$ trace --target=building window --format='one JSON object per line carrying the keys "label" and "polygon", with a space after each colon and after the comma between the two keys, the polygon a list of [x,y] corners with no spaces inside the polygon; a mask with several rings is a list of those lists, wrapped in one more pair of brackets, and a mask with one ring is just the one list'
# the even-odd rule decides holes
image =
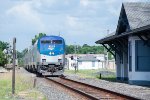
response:
{"label": "building window", "polygon": [[150,60],[150,47],[149,47],[146,45],[144,45],[144,42],[140,40],[136,40],[138,41],[135,41],[135,67],[136,65],[135,70],[138,71],[150,71],[150,62],[149,64]]}
{"label": "building window", "polygon": [[130,41],[129,44],[129,71],[132,71],[132,46]]}
{"label": "building window", "polygon": [[92,67],[95,67],[95,61],[92,61]]}

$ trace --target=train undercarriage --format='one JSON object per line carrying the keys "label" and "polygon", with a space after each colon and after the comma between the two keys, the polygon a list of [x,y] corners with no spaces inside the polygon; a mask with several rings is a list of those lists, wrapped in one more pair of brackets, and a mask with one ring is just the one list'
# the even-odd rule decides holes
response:
{"label": "train undercarriage", "polygon": [[62,76],[64,72],[64,68],[63,65],[59,64],[51,64],[45,65],[47,64],[44,64],[40,65],[36,65],[38,66],[33,65],[29,66],[29,65],[24,68],[30,72],[35,73],[36,73],[36,75],[40,77],[41,76]]}

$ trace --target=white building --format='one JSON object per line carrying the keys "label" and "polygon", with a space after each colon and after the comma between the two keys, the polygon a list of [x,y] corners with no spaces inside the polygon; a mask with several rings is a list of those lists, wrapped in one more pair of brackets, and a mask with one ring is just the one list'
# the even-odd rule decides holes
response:
{"label": "white building", "polygon": [[[97,69],[104,68],[111,69],[115,69],[115,64],[113,60],[112,62],[112,60],[107,63],[109,63],[107,67],[106,68],[106,64],[105,55],[103,54],[76,54],[78,55],[72,54],[68,54],[70,55],[66,55],[66,67],[65,65],[66,69],[73,70],[75,70],[75,67],[79,69]],[[73,59],[70,58],[73,57]]]}
{"label": "white building", "polygon": [[77,66],[79,70],[82,69],[98,69],[102,68],[102,62],[99,62],[101,61],[96,58],[97,57],[91,56],[83,56],[85,57],[81,57],[77,59]]}

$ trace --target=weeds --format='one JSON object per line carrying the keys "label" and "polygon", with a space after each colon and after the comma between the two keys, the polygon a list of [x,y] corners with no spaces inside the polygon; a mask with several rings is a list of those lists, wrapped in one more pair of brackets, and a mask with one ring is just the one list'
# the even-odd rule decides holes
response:
{"label": "weeds", "polygon": [[[46,97],[44,96],[39,92],[37,92],[37,90],[33,88],[33,83],[34,79],[33,81],[34,78],[27,74],[21,73],[16,72],[15,90],[15,95],[12,95],[12,73],[10,72],[6,73],[0,73],[0,100],[16,100],[20,98],[25,98],[26,100],[30,99],[31,100],[46,100]],[[40,98],[38,98],[39,96],[40,94]]]}

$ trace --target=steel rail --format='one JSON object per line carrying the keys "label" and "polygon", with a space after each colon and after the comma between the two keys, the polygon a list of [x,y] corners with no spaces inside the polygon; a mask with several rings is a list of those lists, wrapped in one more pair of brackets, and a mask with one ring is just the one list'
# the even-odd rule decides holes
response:
{"label": "steel rail", "polygon": [[[54,82],[55,83],[56,83],[69,89],[82,95],[92,100],[108,99],[117,99],[121,100],[119,99],[123,100],[121,99],[126,100],[139,100],[141,99],[137,98],[126,95],[112,91],[108,90],[98,87],[94,86],[84,83],[70,79],[62,77],[60,77],[60,80],[65,81],[72,82],[72,85],[65,84],[65,82],[57,81],[57,80],[46,77],[46,79],[47,79]],[[101,91],[101,93],[104,95],[105,93],[105,96],[100,96],[99,97],[92,95],[92,91],[93,93],[92,89],[91,91],[88,91],[88,93],[82,89],[79,89],[73,86],[72,87],[73,83],[76,84],[80,84],[77,86],[81,85],[89,88],[95,89],[95,91]],[[107,98],[106,95],[109,95]],[[101,94],[99,92],[97,93]]]}

